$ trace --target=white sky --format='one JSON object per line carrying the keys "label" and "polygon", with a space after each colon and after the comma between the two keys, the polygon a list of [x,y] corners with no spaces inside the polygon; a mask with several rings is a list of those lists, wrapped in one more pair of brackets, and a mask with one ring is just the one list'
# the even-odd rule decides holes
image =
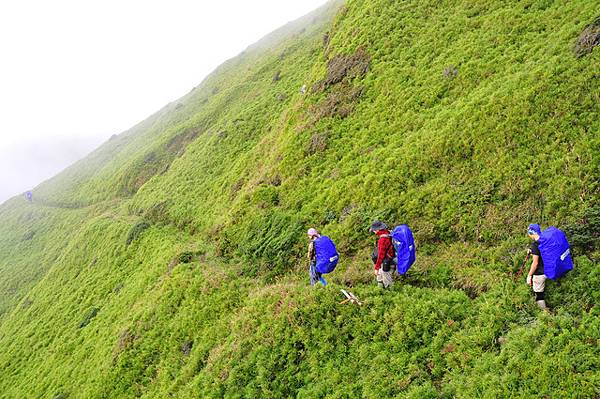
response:
{"label": "white sky", "polygon": [[0,203],[38,184],[85,155],[113,134],[124,131],[170,102],[184,95],[222,62],[236,55],[268,33],[324,4],[327,0],[222,0],[218,1],[150,0],[1,0],[0,5]]}

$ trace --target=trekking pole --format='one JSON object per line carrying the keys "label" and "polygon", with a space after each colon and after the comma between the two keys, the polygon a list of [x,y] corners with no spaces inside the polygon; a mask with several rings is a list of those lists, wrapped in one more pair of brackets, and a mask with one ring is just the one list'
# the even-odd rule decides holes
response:
{"label": "trekking pole", "polygon": [[519,278],[523,273],[524,268],[530,256],[531,252],[527,250],[527,254],[521,266],[517,272],[515,276],[515,278]]}

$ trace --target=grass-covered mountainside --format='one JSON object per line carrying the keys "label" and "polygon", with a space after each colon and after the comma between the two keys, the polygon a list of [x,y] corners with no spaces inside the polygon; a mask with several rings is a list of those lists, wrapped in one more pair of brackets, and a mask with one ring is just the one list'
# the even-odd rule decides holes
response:
{"label": "grass-covered mountainside", "polygon": [[[0,398],[514,398],[600,398],[600,280],[598,239],[600,232],[600,48],[600,8],[590,0],[447,1],[350,0],[345,4],[334,2],[268,36],[222,66],[189,93],[123,134],[118,134],[85,159],[33,190],[33,203],[17,196],[0,206]],[[547,282],[548,313],[538,310],[524,281],[510,277],[522,261],[528,241],[524,231],[530,222],[557,226],[568,232],[576,268],[559,282]],[[409,223],[419,246],[416,265],[390,291],[381,291],[374,285],[369,256],[373,240],[366,229],[376,217],[391,224]],[[335,240],[343,259],[325,287],[309,287],[304,257],[307,227],[316,227]],[[365,305],[341,305],[340,288],[350,288]]]}

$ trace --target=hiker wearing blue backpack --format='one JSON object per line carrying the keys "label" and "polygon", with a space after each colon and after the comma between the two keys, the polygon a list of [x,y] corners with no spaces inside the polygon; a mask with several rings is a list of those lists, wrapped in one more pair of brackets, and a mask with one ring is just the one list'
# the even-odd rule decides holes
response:
{"label": "hiker wearing blue backpack", "polygon": [[532,288],[536,298],[536,304],[542,309],[546,309],[545,294],[545,281],[547,278],[555,280],[561,277],[573,268],[570,248],[565,233],[553,226],[549,227],[542,232],[541,227],[537,224],[529,224],[527,232],[529,238],[533,240],[530,248],[530,252],[533,256],[533,260],[526,281]]}
{"label": "hiker wearing blue backpack", "polygon": [[378,221],[374,221],[369,230],[377,235],[377,241],[372,256],[372,260],[374,264],[374,270],[377,282],[380,287],[386,289],[393,284],[392,269],[395,265],[396,270],[399,275],[404,275],[409,270],[416,260],[416,248],[412,231],[407,224],[397,225],[391,233],[385,223]]}
{"label": "hiker wearing blue backpack", "polygon": [[536,303],[541,309],[546,309],[545,296],[545,283],[546,277],[544,273],[544,266],[539,247],[539,241],[541,233],[541,227],[537,224],[530,224],[527,231],[529,238],[533,240],[530,246],[529,251],[533,259],[527,276],[526,283],[533,288],[532,289],[535,295]]}
{"label": "hiker wearing blue backpack", "polygon": [[385,289],[391,287],[393,283],[392,272],[392,267],[394,264],[395,251],[392,241],[392,237],[385,223],[378,221],[374,221],[369,230],[377,235],[376,247],[375,248],[372,255],[372,260],[374,264],[374,272],[378,286]]}
{"label": "hiker wearing blue backpack", "polygon": [[320,281],[323,286],[327,285],[326,280],[321,276],[324,274],[331,273],[335,268],[339,260],[339,255],[333,242],[329,237],[320,235],[316,229],[310,228],[307,233],[310,240],[307,257],[309,261],[309,274],[311,287]]}

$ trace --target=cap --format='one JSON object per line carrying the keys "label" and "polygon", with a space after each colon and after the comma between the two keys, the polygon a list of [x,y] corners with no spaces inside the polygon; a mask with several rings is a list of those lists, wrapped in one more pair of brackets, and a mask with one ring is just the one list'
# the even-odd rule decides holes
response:
{"label": "cap", "polygon": [[380,221],[376,220],[371,225],[370,230],[371,232],[375,232],[387,228],[387,225],[384,223]]}
{"label": "cap", "polygon": [[537,224],[533,223],[528,225],[528,234],[535,234],[540,235],[541,233],[541,227]]}

